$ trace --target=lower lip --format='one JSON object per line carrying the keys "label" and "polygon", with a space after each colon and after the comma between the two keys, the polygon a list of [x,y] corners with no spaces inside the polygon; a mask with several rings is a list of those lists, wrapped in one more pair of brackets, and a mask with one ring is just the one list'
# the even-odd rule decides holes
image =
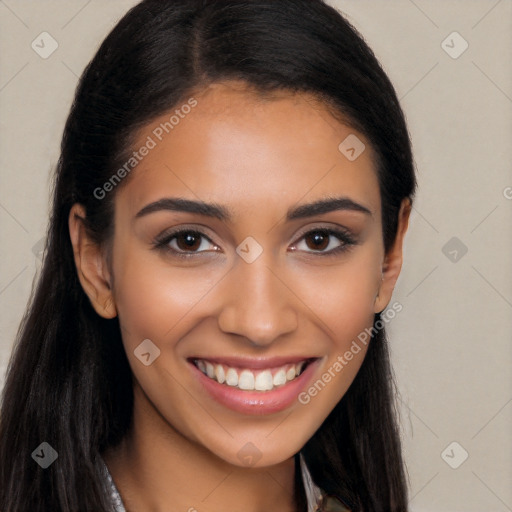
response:
{"label": "lower lip", "polygon": [[287,408],[296,401],[298,396],[308,383],[315,371],[319,362],[319,358],[310,362],[302,373],[293,380],[281,386],[269,391],[243,391],[236,387],[232,387],[225,384],[221,384],[205,375],[192,363],[190,363],[195,374],[201,384],[208,394],[218,402],[232,410],[245,414],[254,415],[263,415],[279,412]]}

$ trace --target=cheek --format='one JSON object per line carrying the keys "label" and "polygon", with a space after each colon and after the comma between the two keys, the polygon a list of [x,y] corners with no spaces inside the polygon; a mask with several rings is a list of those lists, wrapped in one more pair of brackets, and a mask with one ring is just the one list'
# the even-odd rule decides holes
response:
{"label": "cheek", "polygon": [[183,321],[212,289],[219,277],[203,269],[179,267],[155,256],[154,252],[135,250],[127,250],[115,263],[115,287],[114,294],[120,323],[123,330],[123,337],[128,344],[127,349],[147,338],[160,341],[176,339],[176,334],[183,329]]}
{"label": "cheek", "polygon": [[[374,319],[374,304],[381,276],[381,270],[378,247],[369,245],[342,264],[318,274],[315,279],[315,287],[316,293],[312,294],[310,285],[308,303],[314,311],[318,313],[319,323],[323,326],[325,358],[316,381],[298,400],[306,405],[311,414],[312,409],[321,412],[316,416],[321,419],[326,417],[346,392],[360,369],[367,351]],[[306,285],[301,293],[307,294]]]}
{"label": "cheek", "polygon": [[[181,431],[190,433],[193,429],[187,424],[186,417],[197,417],[197,410],[193,415],[190,411],[190,398],[182,389],[183,368],[180,361],[175,356],[179,351],[179,342],[193,326],[194,318],[200,308],[201,300],[207,296],[218,279],[211,279],[202,272],[189,268],[180,268],[164,261],[156,262],[153,253],[151,257],[136,249],[131,252],[127,251],[116,263],[115,286],[115,297],[125,350],[136,382],[135,393],[143,392],[168,421]],[[148,367],[136,356],[143,351],[137,349],[146,338],[150,340],[160,351],[154,361]],[[139,394],[138,407],[147,407],[145,398],[141,399]],[[184,417],[179,411],[189,411]],[[146,412],[151,415],[153,410],[149,408]],[[207,423],[208,417],[200,419]],[[146,343],[144,351],[148,350]],[[149,345],[149,351],[154,350]]]}
{"label": "cheek", "polygon": [[368,244],[338,264],[302,274],[301,279],[297,279],[298,295],[305,298],[307,305],[316,313],[324,325],[324,330],[328,332],[331,339],[342,344],[373,322],[375,301],[381,279],[381,266],[378,247],[373,247],[374,244]]}

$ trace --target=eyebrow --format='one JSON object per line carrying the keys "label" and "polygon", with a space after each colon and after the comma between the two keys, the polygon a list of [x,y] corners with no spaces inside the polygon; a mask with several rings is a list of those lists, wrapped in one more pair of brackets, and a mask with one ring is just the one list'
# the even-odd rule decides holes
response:
{"label": "eyebrow", "polygon": [[[219,204],[180,198],[162,198],[143,207],[135,216],[136,219],[158,211],[172,211],[192,213],[198,214],[218,219],[222,221],[230,221],[232,216],[227,208]],[[371,210],[347,197],[335,197],[322,199],[295,207],[288,210],[286,216],[286,221],[296,220],[327,213],[335,211],[351,211],[360,212],[372,216]]]}

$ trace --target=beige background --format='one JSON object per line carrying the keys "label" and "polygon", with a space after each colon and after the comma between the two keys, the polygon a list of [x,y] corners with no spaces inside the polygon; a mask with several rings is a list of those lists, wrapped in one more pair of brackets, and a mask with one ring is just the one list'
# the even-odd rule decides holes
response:
{"label": "beige background", "polygon": [[[414,148],[420,186],[406,243],[405,265],[394,296],[404,307],[389,326],[394,365],[401,393],[404,445],[410,480],[412,512],[512,511],[512,278],[512,232],[510,228],[512,204],[512,1],[396,0],[389,1],[331,0],[364,35],[395,85],[408,120]],[[100,1],[0,0],[0,229],[0,387],[18,324],[41,262],[37,256],[47,223],[50,174],[57,162],[63,126],[79,75],[109,30],[135,1],[131,0]],[[40,57],[30,45],[45,30],[58,42],[58,48],[47,60]],[[470,45],[458,58],[452,58],[444,48],[456,56],[464,47],[464,40]],[[461,462],[466,451],[469,456],[457,469],[451,468]]]}

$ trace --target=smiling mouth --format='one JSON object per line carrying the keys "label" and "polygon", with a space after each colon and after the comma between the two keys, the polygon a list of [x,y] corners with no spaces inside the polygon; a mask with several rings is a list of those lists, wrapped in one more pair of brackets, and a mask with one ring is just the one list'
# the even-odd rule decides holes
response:
{"label": "smiling mouth", "polygon": [[245,368],[232,367],[203,359],[194,359],[192,362],[204,375],[220,384],[246,391],[270,391],[276,388],[280,388],[300,376],[308,365],[313,359],[309,358],[296,363],[290,363],[271,368],[262,368],[257,370]]}

